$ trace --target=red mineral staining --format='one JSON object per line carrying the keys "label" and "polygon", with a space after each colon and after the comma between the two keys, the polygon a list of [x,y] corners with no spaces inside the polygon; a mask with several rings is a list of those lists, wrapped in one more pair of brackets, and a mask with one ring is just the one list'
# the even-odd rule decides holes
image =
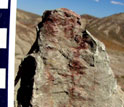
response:
{"label": "red mineral staining", "polygon": [[49,68],[50,70],[49,66],[50,67],[48,64],[45,68],[45,75],[46,75],[48,80],[50,81],[54,81],[54,78],[52,74],[51,75]]}
{"label": "red mineral staining", "polygon": [[79,50],[77,50],[73,52],[74,56],[75,58],[76,56],[76,58],[80,56],[80,54]]}
{"label": "red mineral staining", "polygon": [[61,74],[63,73],[59,74],[61,73],[58,74],[66,78],[72,76],[68,74]]}
{"label": "red mineral staining", "polygon": [[49,72],[47,71],[48,80],[53,81],[54,81],[54,79],[53,75]]}
{"label": "red mineral staining", "polygon": [[88,47],[87,48],[87,43],[83,41],[82,40],[78,47],[75,48],[79,50],[83,49],[87,49]]}
{"label": "red mineral staining", "polygon": [[73,95],[75,88],[73,87],[69,89],[70,93]]}
{"label": "red mineral staining", "polygon": [[49,21],[47,21],[44,23],[44,27],[48,35],[49,34],[55,35],[56,31],[57,32],[55,24]]}
{"label": "red mineral staining", "polygon": [[77,60],[72,61],[69,65],[70,67],[70,68],[74,70],[78,70],[82,69],[81,63]]}
{"label": "red mineral staining", "polygon": [[82,41],[82,37],[78,35],[76,35],[74,39],[77,43],[80,43]]}

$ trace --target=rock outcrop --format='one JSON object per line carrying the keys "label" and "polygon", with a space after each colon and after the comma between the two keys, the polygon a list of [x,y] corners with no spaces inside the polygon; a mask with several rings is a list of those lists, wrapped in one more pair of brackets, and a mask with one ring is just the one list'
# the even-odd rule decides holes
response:
{"label": "rock outcrop", "polygon": [[42,22],[39,23],[37,27],[37,37],[35,42],[30,50],[27,55],[21,63],[19,69],[17,76],[15,80],[15,86],[20,78],[21,80],[20,87],[18,91],[17,97],[18,105],[24,107],[123,107],[124,105],[123,98],[123,94],[117,85],[117,84],[112,71],[109,65],[109,59],[105,49],[104,45],[90,34],[84,27],[84,23],[82,23],[80,16],[73,12],[64,8],[53,10],[44,12],[42,19]]}

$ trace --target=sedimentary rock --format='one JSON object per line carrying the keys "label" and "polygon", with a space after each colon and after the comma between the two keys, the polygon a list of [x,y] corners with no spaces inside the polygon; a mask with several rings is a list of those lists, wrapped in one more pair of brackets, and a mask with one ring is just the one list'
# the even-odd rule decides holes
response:
{"label": "sedimentary rock", "polygon": [[42,22],[39,23],[37,27],[37,37],[35,42],[31,49],[20,65],[18,73],[15,81],[15,85],[21,77],[20,89],[19,87],[17,97],[18,105],[24,107],[31,107],[29,106],[36,107],[123,107],[124,105],[123,98],[123,94],[118,87],[112,71],[109,65],[109,59],[104,46],[101,42],[94,38],[88,31],[84,29],[84,25],[81,21],[80,16],[73,12],[64,8],[60,8],[62,9],[58,9],[44,12],[42,19]]}

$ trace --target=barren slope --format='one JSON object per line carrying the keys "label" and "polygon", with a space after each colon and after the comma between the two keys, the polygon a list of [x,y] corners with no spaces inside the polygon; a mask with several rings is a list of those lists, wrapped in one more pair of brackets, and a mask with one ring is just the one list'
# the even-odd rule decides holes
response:
{"label": "barren slope", "polygon": [[19,66],[21,60],[24,56],[28,52],[36,37],[36,32],[35,28],[37,24],[41,19],[41,17],[35,14],[29,13],[18,9],[17,11],[17,15],[16,30],[16,47],[15,54],[16,62],[15,60],[16,66],[15,70],[17,71],[18,67],[18,64]]}
{"label": "barren slope", "polygon": [[124,13],[118,13],[120,14],[116,14],[108,17],[100,18],[95,18],[92,16],[88,16],[88,18],[86,18],[86,15],[84,15],[81,17],[86,19],[88,23],[87,25],[87,29],[99,39],[104,42],[104,43],[107,47],[108,48],[113,50],[124,51],[124,29],[123,31],[124,27]]}

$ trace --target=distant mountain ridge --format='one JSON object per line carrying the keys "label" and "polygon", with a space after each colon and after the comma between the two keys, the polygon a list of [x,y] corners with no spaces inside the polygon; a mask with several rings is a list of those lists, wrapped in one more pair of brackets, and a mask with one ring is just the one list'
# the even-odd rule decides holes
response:
{"label": "distant mountain ridge", "polygon": [[118,14],[114,14],[114,15],[102,18],[98,18],[88,15],[82,15],[82,19],[83,18],[87,20],[87,26],[86,30],[87,29],[95,36],[104,43],[107,47],[108,48],[113,49],[111,50],[115,50],[124,51],[124,13],[120,13]]}
{"label": "distant mountain ridge", "polygon": [[86,20],[87,22],[88,23],[89,23],[100,18],[93,16],[87,14],[83,14],[82,16],[81,14],[81,18]]}
{"label": "distant mountain ridge", "polygon": [[36,24],[38,19],[42,17],[38,15],[33,13],[27,12],[23,10],[17,9],[17,21],[24,24],[28,26],[33,25],[35,25]]}

